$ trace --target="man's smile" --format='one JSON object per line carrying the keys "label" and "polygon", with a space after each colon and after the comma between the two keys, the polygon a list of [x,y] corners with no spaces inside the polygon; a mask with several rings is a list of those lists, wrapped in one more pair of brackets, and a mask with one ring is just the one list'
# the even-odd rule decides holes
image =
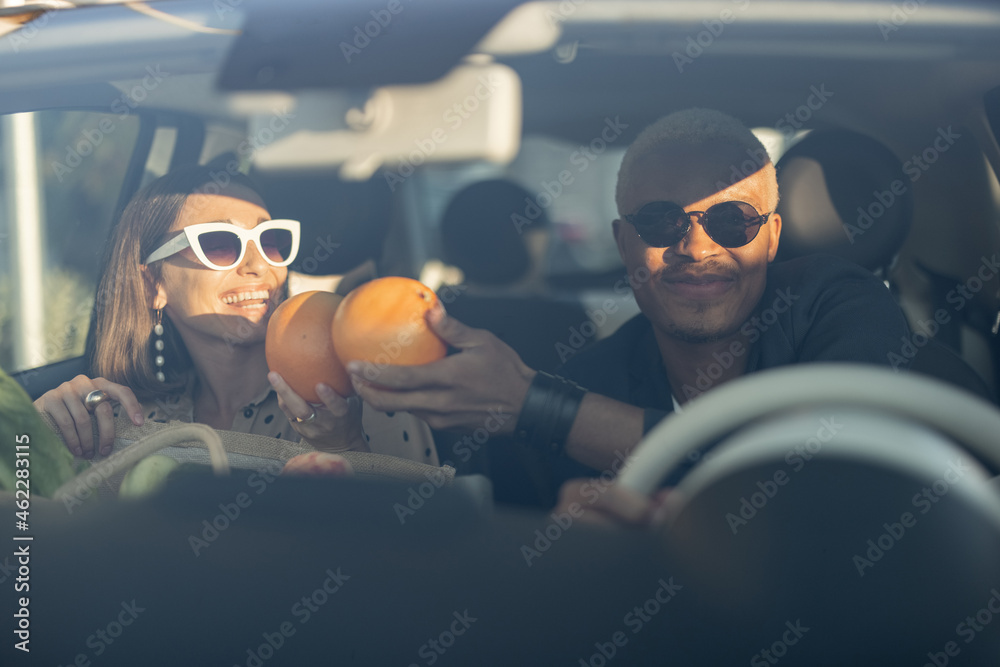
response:
{"label": "man's smile", "polygon": [[731,290],[737,283],[737,276],[730,272],[712,271],[708,272],[676,271],[665,274],[661,277],[661,281],[669,291],[684,298],[696,300],[712,300],[717,299]]}

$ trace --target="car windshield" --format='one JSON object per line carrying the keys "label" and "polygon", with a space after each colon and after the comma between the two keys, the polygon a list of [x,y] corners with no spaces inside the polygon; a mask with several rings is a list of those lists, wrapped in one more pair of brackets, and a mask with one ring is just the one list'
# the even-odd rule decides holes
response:
{"label": "car windshield", "polygon": [[[53,664],[205,662],[263,667],[278,664],[728,664],[987,664],[1000,648],[1000,500],[996,497],[1000,330],[1000,6],[984,0],[475,0],[194,0],[0,3],[0,437],[0,503],[16,550],[30,543],[32,588],[19,589],[17,551],[0,552],[0,584],[29,597],[13,618],[15,636]],[[32,497],[11,497],[31,452]],[[33,664],[8,634],[0,655]]]}

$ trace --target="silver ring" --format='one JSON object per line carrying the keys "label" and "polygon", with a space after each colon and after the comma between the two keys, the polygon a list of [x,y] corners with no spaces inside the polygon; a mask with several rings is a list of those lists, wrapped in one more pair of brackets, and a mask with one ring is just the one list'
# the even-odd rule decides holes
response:
{"label": "silver ring", "polygon": [[316,412],[314,408],[310,414],[307,418],[302,418],[294,417],[294,420],[299,423],[304,423],[312,421],[316,418]]}
{"label": "silver ring", "polygon": [[107,393],[101,390],[95,390],[88,393],[85,397],[83,402],[87,411],[93,413],[96,408],[101,404],[110,400],[110,398]]}

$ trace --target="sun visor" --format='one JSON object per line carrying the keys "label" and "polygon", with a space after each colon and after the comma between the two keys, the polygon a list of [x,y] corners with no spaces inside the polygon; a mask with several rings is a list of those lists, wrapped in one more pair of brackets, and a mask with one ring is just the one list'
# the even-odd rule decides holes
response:
{"label": "sun visor", "polygon": [[[513,160],[519,150],[522,118],[522,91],[519,76],[507,66],[490,62],[489,57],[479,56],[455,68],[439,81],[421,85],[380,87],[369,96],[318,92],[298,95],[286,127],[279,136],[259,148],[254,157],[254,168],[264,172],[339,167],[340,177],[346,180],[366,180],[382,168],[392,169],[401,181],[422,163],[483,160],[504,164]],[[268,131],[265,125],[273,117],[265,114],[251,118],[251,136]]]}
{"label": "sun visor", "polygon": [[521,2],[517,0],[441,0],[434,2],[415,0],[288,0],[281,2],[245,2],[241,9],[247,13],[244,26],[228,55],[217,82],[219,89],[231,91],[292,90],[351,87],[366,88],[377,86],[423,83],[445,76],[506,15]]}

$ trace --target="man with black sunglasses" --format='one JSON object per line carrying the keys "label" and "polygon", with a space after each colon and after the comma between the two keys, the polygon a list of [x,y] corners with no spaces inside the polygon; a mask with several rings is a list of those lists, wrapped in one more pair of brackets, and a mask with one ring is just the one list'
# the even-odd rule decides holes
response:
{"label": "man with black sunglasses", "polygon": [[[787,364],[815,361],[844,361],[884,364],[908,331],[904,315],[880,281],[865,269],[834,257],[809,257],[773,265],[781,230],[776,172],[770,160],[747,161],[747,156],[768,155],[758,139],[736,119],[713,110],[691,109],[668,115],[642,132],[626,152],[619,175],[615,198],[621,216],[611,226],[641,313],[606,340],[569,360],[559,372],[593,391],[643,409],[642,434],[687,401],[720,384],[748,373]],[[600,462],[595,451],[584,455],[572,436],[565,452],[588,467]],[[587,468],[562,457],[559,478],[593,474]],[[756,170],[733,179],[734,170],[753,163]]]}
{"label": "man with black sunglasses", "polygon": [[428,316],[431,327],[460,353],[428,366],[379,368],[357,362],[349,365],[357,390],[365,400],[380,410],[407,410],[423,418],[434,428],[475,432],[492,412],[508,416],[493,433],[508,433],[530,447],[555,455],[558,481],[616,468],[635,444],[659,420],[699,394],[746,373],[799,362],[842,361],[884,364],[909,331],[903,314],[885,286],[866,269],[834,257],[808,257],[773,265],[781,229],[775,168],[769,159],[758,160],[754,171],[732,178],[748,157],[768,155],[758,139],[736,119],[716,111],[690,108],[667,116],[640,133],[626,153],[618,177],[616,199],[620,216],[611,226],[641,313],[612,335],[570,359],[556,377],[527,368],[512,350],[484,331],[470,329],[437,311]]}

